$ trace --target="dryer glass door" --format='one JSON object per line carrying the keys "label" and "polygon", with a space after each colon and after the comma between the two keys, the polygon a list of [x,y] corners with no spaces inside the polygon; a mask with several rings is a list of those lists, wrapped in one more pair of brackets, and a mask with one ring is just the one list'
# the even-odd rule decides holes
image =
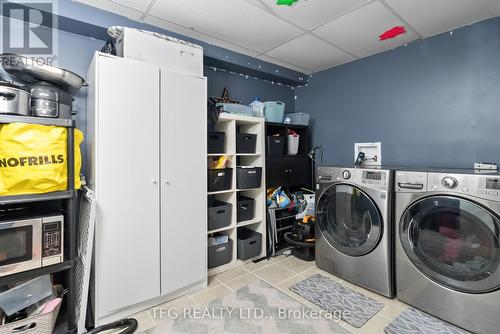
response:
{"label": "dryer glass door", "polygon": [[321,195],[318,201],[318,208],[317,217],[318,225],[322,234],[338,251],[351,256],[361,256],[367,254],[377,245],[382,233],[382,219],[376,205],[370,197],[359,188],[345,184],[337,184],[330,187]]}
{"label": "dryer glass door", "polygon": [[399,227],[400,239],[406,254],[412,263],[425,275],[431,279],[447,287],[460,291],[470,293],[480,293],[494,290],[500,287],[500,272],[499,268],[500,258],[499,238],[500,234],[500,219],[492,213],[478,204],[462,198],[447,196],[431,196],[418,201],[412,204],[403,215]]}

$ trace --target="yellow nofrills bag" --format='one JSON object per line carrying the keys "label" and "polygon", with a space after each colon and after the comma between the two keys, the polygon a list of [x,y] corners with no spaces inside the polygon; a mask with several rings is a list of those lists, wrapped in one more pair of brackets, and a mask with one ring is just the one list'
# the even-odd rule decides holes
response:
{"label": "yellow nofrills bag", "polygon": [[[27,194],[36,194],[67,190],[67,128],[61,127],[20,123],[0,124],[0,196]],[[80,145],[83,140],[83,133],[76,128],[74,134],[75,140],[75,189],[81,188],[80,173],[82,163]]]}

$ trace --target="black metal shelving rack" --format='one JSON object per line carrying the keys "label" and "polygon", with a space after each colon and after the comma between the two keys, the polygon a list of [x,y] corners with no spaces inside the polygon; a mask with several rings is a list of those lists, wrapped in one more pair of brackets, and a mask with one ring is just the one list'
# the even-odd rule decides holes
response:
{"label": "black metal shelving rack", "polygon": [[0,115],[0,124],[15,123],[22,123],[59,126],[67,128],[67,190],[42,194],[7,196],[0,196],[0,206],[10,204],[44,202],[49,201],[61,201],[63,210],[65,211],[64,237],[65,241],[65,248],[64,260],[62,263],[36,269],[7,276],[0,278],[0,286],[9,284],[20,281],[32,279],[36,277],[48,274],[64,273],[65,287],[69,290],[65,298],[67,324],[66,329],[66,333],[76,333],[77,329],[76,324],[76,293],[75,280],[77,253],[77,238],[78,224],[77,220],[78,198],[74,182],[75,178],[74,153],[74,137],[75,121],[71,119],[56,119],[24,116],[8,115]]}
{"label": "black metal shelving rack", "polygon": [[[300,137],[298,153],[295,155],[285,155],[286,147],[281,155],[270,155],[266,143],[266,189],[281,186],[288,192],[304,187],[312,189],[311,178],[312,180],[311,161],[308,155],[310,148],[310,135],[308,126],[270,122],[266,122],[266,142],[268,136],[278,135],[286,139],[289,130],[295,131]],[[268,255],[274,256],[277,251],[281,251],[290,245],[284,239],[284,234],[292,229],[295,219],[295,213],[288,212],[289,208],[277,208],[275,209],[268,209],[267,216],[267,221],[268,233],[274,238],[273,242],[269,242],[268,249]]]}

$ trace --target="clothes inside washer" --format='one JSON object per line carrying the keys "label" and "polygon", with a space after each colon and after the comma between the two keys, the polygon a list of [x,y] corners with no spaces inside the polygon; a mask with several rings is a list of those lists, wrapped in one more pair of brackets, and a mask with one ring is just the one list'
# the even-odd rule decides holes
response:
{"label": "clothes inside washer", "polygon": [[464,272],[469,272],[482,271],[482,269],[490,264],[489,260],[479,256],[476,256],[473,260],[469,261],[464,262],[466,263],[457,262],[453,263],[453,267],[458,270]]}
{"label": "clothes inside washer", "polygon": [[[461,280],[480,279],[484,271],[490,270],[490,266],[495,264],[494,253],[496,241],[492,239],[490,231],[481,224],[464,214],[459,210],[452,210],[450,211],[442,211],[428,216],[422,220],[417,246],[421,251],[423,256],[429,260],[428,264],[432,265],[435,269],[445,272]],[[474,279],[471,275],[475,275]]]}

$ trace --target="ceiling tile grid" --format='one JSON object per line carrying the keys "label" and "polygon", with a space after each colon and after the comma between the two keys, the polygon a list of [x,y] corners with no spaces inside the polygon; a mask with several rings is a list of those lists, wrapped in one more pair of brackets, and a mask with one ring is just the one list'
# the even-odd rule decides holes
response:
{"label": "ceiling tile grid", "polygon": [[380,2],[373,2],[344,16],[334,20],[312,31],[312,33],[360,58],[364,57],[398,47],[419,38],[415,32],[407,27],[407,33],[385,41],[379,41],[379,35],[388,30],[396,26],[402,26],[406,25],[402,21]]}
{"label": "ceiling tile grid", "polygon": [[400,0],[383,0],[420,33],[425,37],[429,37],[434,35],[452,30],[457,28],[500,15],[500,0],[420,0],[416,1]]}
{"label": "ceiling tile grid", "polygon": [[167,20],[231,43],[236,44],[260,52],[264,52],[275,46],[302,34],[302,30],[253,5],[244,0],[211,0],[207,1],[193,0],[169,0],[167,1],[156,1],[148,14],[167,19]]}
{"label": "ceiling tile grid", "polygon": [[267,55],[272,57],[300,67],[308,70],[310,73],[322,70],[326,68],[342,64],[354,60],[355,58],[348,54],[310,34],[304,34],[304,35],[280,46],[266,53]]}
{"label": "ceiling tile grid", "polygon": [[[500,0],[299,0],[292,6],[277,6],[275,0],[100,0],[75,0],[89,5],[126,16],[136,21],[140,21],[282,66],[301,71],[308,74],[402,46],[410,42],[500,15]],[[384,41],[379,41],[379,35],[396,26],[404,26],[407,33]]]}
{"label": "ceiling tile grid", "polygon": [[300,1],[292,6],[276,6],[276,0],[246,0],[249,2],[255,4],[281,18],[296,25],[303,30],[308,31],[322,24],[351,10],[364,3],[371,2],[368,0],[314,0]]}

